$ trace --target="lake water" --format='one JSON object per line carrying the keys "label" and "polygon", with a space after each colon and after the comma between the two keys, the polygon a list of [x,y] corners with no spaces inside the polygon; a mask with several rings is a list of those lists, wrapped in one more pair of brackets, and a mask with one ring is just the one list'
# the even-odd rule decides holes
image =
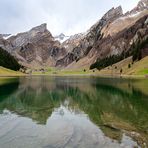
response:
{"label": "lake water", "polygon": [[51,77],[43,76],[33,77],[10,78],[0,78],[0,148],[121,148],[148,147],[148,134],[148,79],[128,79],[114,78],[80,77]]}

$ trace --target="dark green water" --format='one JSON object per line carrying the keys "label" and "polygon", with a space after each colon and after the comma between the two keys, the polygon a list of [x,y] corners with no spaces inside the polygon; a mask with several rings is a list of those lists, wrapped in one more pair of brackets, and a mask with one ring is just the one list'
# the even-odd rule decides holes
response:
{"label": "dark green water", "polygon": [[89,78],[75,77],[47,77],[41,76],[39,77],[4,78],[0,78],[0,148],[44,148],[116,148],[123,147],[121,148],[143,147],[147,147],[148,135],[148,79],[118,79],[87,77]]}

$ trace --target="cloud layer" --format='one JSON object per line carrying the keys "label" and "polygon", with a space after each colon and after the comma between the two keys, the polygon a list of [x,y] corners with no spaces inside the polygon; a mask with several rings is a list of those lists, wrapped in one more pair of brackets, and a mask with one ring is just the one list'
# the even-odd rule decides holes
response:
{"label": "cloud layer", "polygon": [[137,4],[138,0],[102,0],[48,0],[0,0],[0,33],[8,33],[17,34],[15,33],[26,31],[30,29],[35,26],[39,25],[43,23],[47,23],[48,24],[48,28],[53,35],[56,35],[61,33],[62,32],[68,35],[86,31],[92,25],[97,21],[100,20],[98,19],[111,8],[117,6],[122,5],[124,12],[133,8]]}

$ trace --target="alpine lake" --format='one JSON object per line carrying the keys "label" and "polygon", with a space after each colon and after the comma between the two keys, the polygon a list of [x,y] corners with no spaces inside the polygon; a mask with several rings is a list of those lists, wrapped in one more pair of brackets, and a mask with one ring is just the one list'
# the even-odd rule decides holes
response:
{"label": "alpine lake", "polygon": [[112,78],[103,78],[92,76],[88,76],[84,77],[80,76],[65,77],[55,76],[30,76],[26,77],[1,77],[0,80],[0,148],[135,148],[137,147],[148,148],[148,79],[136,78],[138,79]]}

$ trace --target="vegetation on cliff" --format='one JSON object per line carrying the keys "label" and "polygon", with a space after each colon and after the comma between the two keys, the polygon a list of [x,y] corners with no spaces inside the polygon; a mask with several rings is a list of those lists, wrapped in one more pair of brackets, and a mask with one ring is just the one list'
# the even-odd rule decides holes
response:
{"label": "vegetation on cliff", "polygon": [[21,66],[13,56],[9,54],[6,50],[3,50],[0,46],[0,66],[13,70],[17,71],[18,70],[19,70]]}
{"label": "vegetation on cliff", "polygon": [[99,58],[95,63],[93,63],[90,67],[90,69],[92,69],[96,68],[100,70],[104,68],[112,65],[116,63],[121,61],[126,58],[132,56],[133,62],[138,60],[138,61],[142,59],[142,49],[143,49],[147,46],[148,42],[148,36],[147,38],[141,41],[142,40],[138,40],[138,41],[133,43],[128,51],[123,51],[122,54],[114,55],[112,55],[108,57],[106,57],[100,60]]}

